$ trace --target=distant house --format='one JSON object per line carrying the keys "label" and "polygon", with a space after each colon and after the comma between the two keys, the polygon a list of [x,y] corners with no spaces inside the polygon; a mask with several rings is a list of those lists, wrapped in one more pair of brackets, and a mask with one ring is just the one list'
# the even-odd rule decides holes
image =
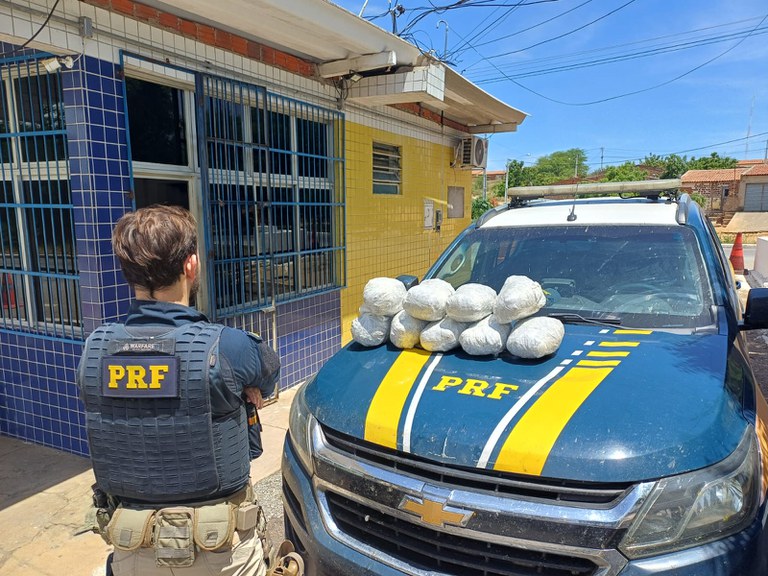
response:
{"label": "distant house", "polygon": [[707,170],[690,170],[681,177],[683,191],[703,196],[706,200],[705,208],[709,217],[718,224],[727,224],[735,213],[740,211],[761,212],[768,212],[768,162],[750,160],[740,162],[735,168]]}
{"label": "distant house", "polygon": [[485,173],[486,181],[486,189],[489,193],[498,182],[506,181],[506,170],[491,170],[485,171],[481,169],[476,169],[472,170],[473,190],[477,195],[477,190],[482,194],[483,186],[482,179]]}

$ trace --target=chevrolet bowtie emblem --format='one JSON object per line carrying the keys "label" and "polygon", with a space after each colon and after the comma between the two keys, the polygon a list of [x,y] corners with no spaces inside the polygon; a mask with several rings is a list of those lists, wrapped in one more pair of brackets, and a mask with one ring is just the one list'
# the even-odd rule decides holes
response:
{"label": "chevrolet bowtie emblem", "polygon": [[474,512],[452,507],[446,508],[446,503],[425,498],[421,499],[406,495],[401,501],[398,507],[399,509],[419,517],[424,522],[437,527],[443,527],[447,525],[465,526],[473,516]]}

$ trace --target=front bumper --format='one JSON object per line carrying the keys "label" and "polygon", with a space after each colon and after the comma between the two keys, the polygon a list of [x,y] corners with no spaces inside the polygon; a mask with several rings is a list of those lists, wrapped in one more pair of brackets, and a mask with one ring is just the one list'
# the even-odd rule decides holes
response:
{"label": "front bumper", "polygon": [[[316,494],[316,486],[298,460],[288,437],[285,443],[282,466],[286,537],[294,539],[298,549],[303,552],[306,559],[308,576],[401,576],[405,574],[419,576],[438,576],[441,572],[420,569],[403,563],[336,529],[335,535],[328,529],[329,517],[324,494]],[[629,561],[615,550],[605,550],[603,555],[596,556],[598,565],[595,574],[614,574],[618,576],[645,576],[649,575],[674,576],[765,576],[768,572],[768,532],[764,528],[766,508],[764,503],[760,516],[747,530],[725,539],[676,553],[641,560]],[[568,547],[563,547],[562,553],[568,554]]]}

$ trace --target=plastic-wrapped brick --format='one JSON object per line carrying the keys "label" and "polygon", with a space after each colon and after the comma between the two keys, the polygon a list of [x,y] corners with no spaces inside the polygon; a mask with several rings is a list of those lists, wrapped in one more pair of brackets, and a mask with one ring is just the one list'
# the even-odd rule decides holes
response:
{"label": "plastic-wrapped brick", "polygon": [[384,277],[370,279],[364,287],[363,296],[364,305],[372,314],[392,317],[403,309],[403,302],[406,296],[407,291],[403,283],[396,279]]}
{"label": "plastic-wrapped brick", "polygon": [[506,324],[531,316],[540,310],[546,304],[546,297],[540,285],[526,276],[509,276],[505,282],[496,299],[493,312],[499,322]]}
{"label": "plastic-wrapped brick", "polygon": [[390,330],[390,341],[397,347],[403,349],[415,348],[420,342],[420,335],[423,329],[427,326],[427,322],[413,317],[407,311],[401,311],[392,318]]}
{"label": "plastic-wrapped brick", "polygon": [[403,305],[403,309],[415,318],[430,322],[438,321],[445,317],[447,303],[450,296],[454,294],[455,290],[452,285],[445,281],[440,279],[428,279],[408,290]]}
{"label": "plastic-wrapped brick", "polygon": [[564,326],[560,320],[547,317],[535,317],[520,322],[513,327],[508,337],[506,345],[508,351],[515,356],[526,359],[537,359],[552,354],[559,348],[564,336]]}
{"label": "plastic-wrapped brick", "polygon": [[496,355],[501,353],[504,349],[510,329],[509,325],[500,323],[496,320],[495,315],[491,315],[475,323],[464,330],[460,336],[459,341],[462,348],[465,352],[471,355]]}
{"label": "plastic-wrapped brick", "polygon": [[459,337],[468,324],[456,321],[447,317],[441,320],[431,323],[422,330],[420,337],[420,341],[421,347],[428,351],[437,352],[445,352],[453,349],[459,346]]}
{"label": "plastic-wrapped brick", "polygon": [[476,322],[488,316],[493,312],[493,308],[497,297],[495,290],[491,287],[475,283],[468,283],[457,288],[454,294],[450,296],[446,308],[446,315],[450,318],[459,322]]}
{"label": "plastic-wrapped brick", "polygon": [[364,346],[369,347],[377,346],[385,343],[390,333],[391,318],[387,316],[368,314],[362,314],[352,322],[351,330],[352,336],[354,341]]}

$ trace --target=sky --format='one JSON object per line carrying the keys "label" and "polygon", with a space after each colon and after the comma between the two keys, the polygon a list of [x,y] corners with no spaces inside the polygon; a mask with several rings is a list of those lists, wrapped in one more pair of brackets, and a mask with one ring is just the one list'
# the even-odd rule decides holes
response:
{"label": "sky", "polygon": [[[768,3],[764,0],[462,0],[398,0],[405,10],[396,22],[400,35],[440,58],[488,93],[529,115],[514,133],[489,135],[489,170],[503,170],[508,160],[519,160],[530,166],[542,155],[578,147],[586,151],[590,170],[642,159],[646,154],[704,156],[714,153],[739,159],[764,159],[768,142]],[[332,0],[357,15],[365,5],[363,17],[391,32],[390,0]],[[440,12],[429,9],[460,5]]]}

